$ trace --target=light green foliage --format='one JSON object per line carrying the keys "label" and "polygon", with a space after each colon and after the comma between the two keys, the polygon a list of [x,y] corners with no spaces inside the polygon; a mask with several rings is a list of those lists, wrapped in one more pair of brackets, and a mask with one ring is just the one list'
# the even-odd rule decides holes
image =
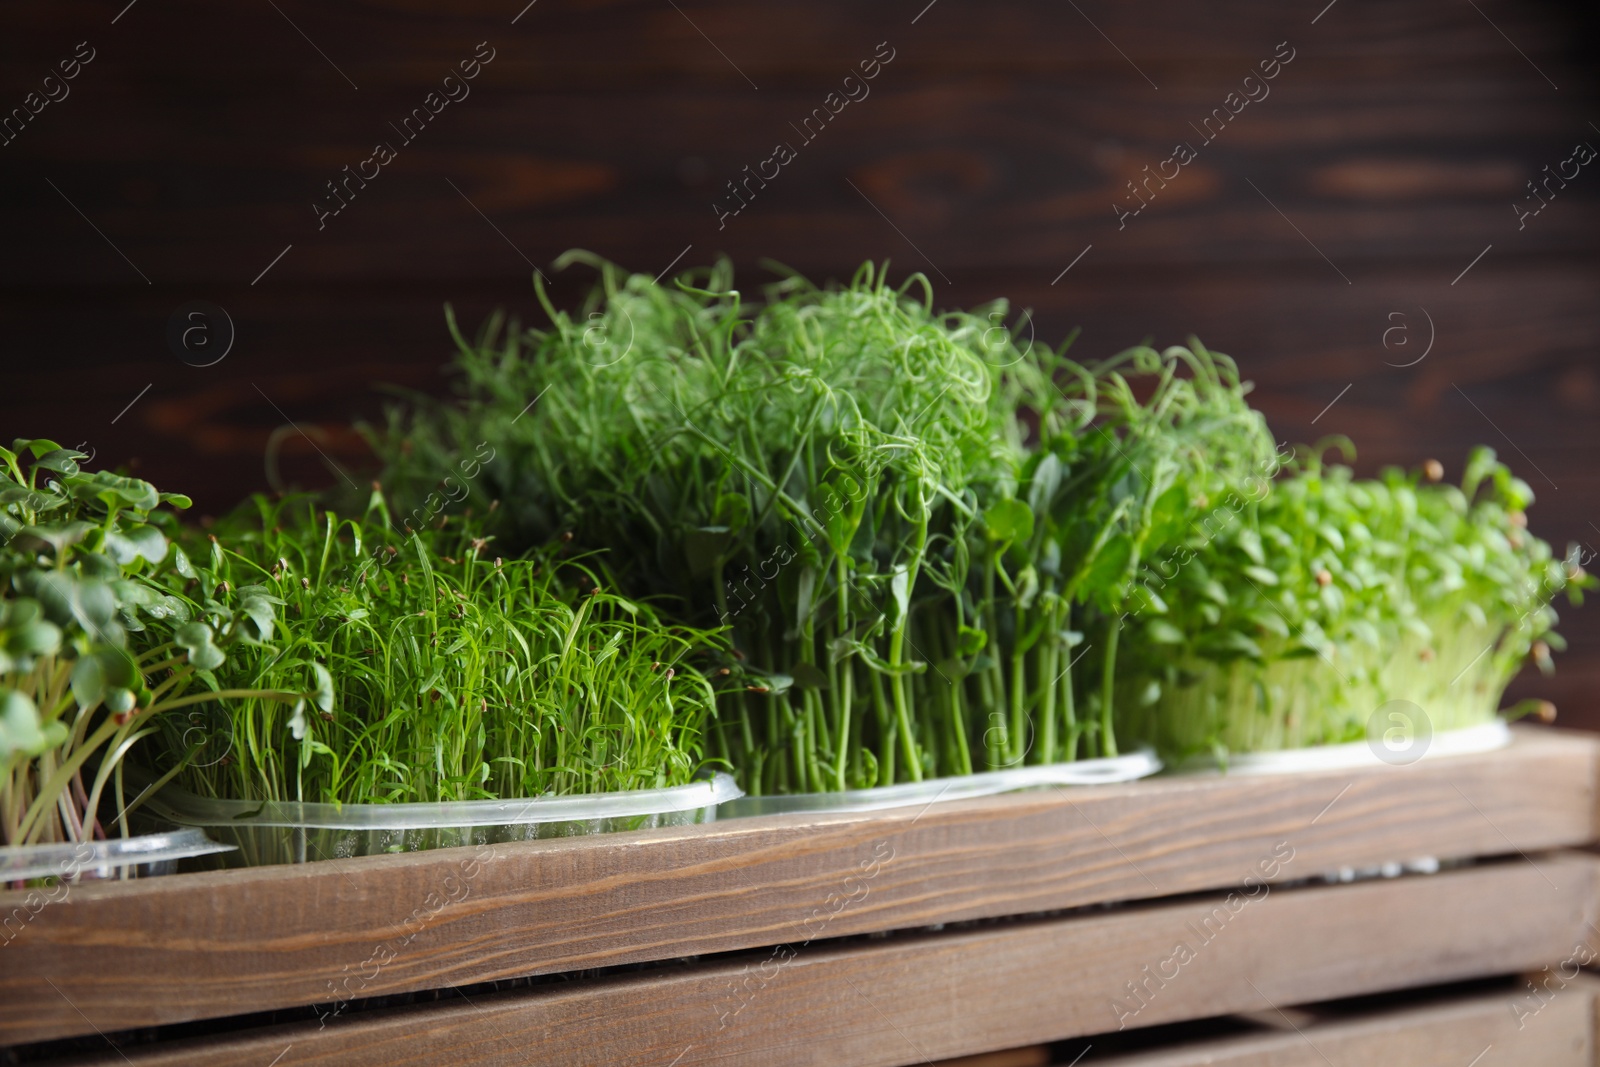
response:
{"label": "light green foliage", "polygon": [[[598,571],[549,549],[502,561],[471,522],[454,515],[408,533],[392,522],[383,496],[375,491],[362,517],[342,520],[307,497],[255,501],[213,527],[209,541],[191,535],[193,580],[173,592],[195,619],[210,618],[220,596],[260,627],[259,643],[235,653],[213,673],[227,686],[301,691],[303,698],[290,705],[240,698],[199,725],[206,757],[187,760],[176,781],[194,793],[221,798],[366,803],[513,798],[668,786],[689,782],[701,765],[701,734],[716,699],[707,677],[688,660],[718,651],[715,635],[661,624],[650,606],[618,596]],[[195,725],[174,718],[163,733],[168,763],[201,741]]]}
{"label": "light green foliage", "polygon": [[[1079,736],[1087,736],[1101,755],[1115,755],[1115,667],[1125,618],[1152,605],[1150,588],[1136,579],[1146,561],[1169,551],[1205,513],[1211,501],[1268,481],[1278,465],[1264,421],[1244,400],[1250,386],[1240,381],[1233,361],[1192,341],[1189,348],[1135,348],[1088,367],[1042,365],[1040,376],[1015,393],[1015,399],[1041,429],[1037,446],[1028,450],[1020,494],[1033,514],[1032,534],[990,557],[1018,610],[1011,642],[1010,731],[1013,752],[1030,707],[1036,705],[1039,735],[1031,757],[1043,762],[1076,754]],[[982,699],[992,708],[1002,691],[997,664]],[[1074,678],[1074,664],[1081,660],[1088,685]],[[1005,575],[1008,564],[1022,580],[1018,589]]]}
{"label": "light green foliage", "polygon": [[[1593,581],[1524,530],[1531,492],[1485,449],[1474,453],[1460,488],[1426,484],[1392,470],[1375,482],[1275,446],[1231,359],[1201,346],[1135,349],[1084,364],[1006,328],[1006,304],[939,314],[920,274],[895,287],[869,263],[845,285],[821,288],[787,275],[748,305],[724,263],[663,285],[573,252],[600,272],[600,286],[574,315],[543,301],[550,327],[528,331],[496,315],[471,343],[457,333],[457,400],[417,398],[367,434],[384,462],[383,490],[329,512],[308,498],[250,504],[205,537],[147,517],[161,498],[144,482],[76,470],[76,454],[28,442],[30,474],[11,451],[0,495],[6,597],[0,604],[0,750],[11,775],[4,811],[9,838],[82,832],[47,828],[59,799],[81,766],[97,769],[89,807],[127,747],[159,726],[158,768],[206,797],[365,803],[570,794],[682,784],[706,764],[728,765],[751,793],[828,791],[1118,753],[1118,736],[1180,757],[1353,740],[1385,700],[1420,703],[1438,729],[1484,721],[1529,653],[1548,668],[1556,593],[1574,599]],[[24,783],[47,766],[44,792]]]}
{"label": "light green foliage", "polygon": [[870,265],[846,285],[822,290],[788,277],[748,311],[725,264],[664,286],[575,254],[600,268],[602,285],[575,317],[547,309],[552,327],[525,333],[496,319],[458,358],[459,404],[420,403],[372,437],[389,464],[384,481],[422,512],[459,457],[487,448],[497,457],[469,487],[477,502],[506,501],[500,531],[515,545],[572,531],[580,545],[606,550],[626,590],[657,595],[700,625],[730,625],[741,692],[727,695],[711,744],[753,792],[832,790],[1118,752],[1117,736],[1182,753],[1336,741],[1355,735],[1385,691],[1439,707],[1438,727],[1491,712],[1507,678],[1549,621],[1515,582],[1560,583],[1561,566],[1506,526],[1527,491],[1490,459],[1476,458],[1464,492],[1365,482],[1315,467],[1278,481],[1291,452],[1275,446],[1231,359],[1202,347],[1137,348],[1085,365],[1006,330],[1004,304],[939,315],[920,276],[895,289]]}
{"label": "light green foliage", "polygon": [[[602,298],[577,321],[551,309],[552,329],[465,348],[459,364],[465,396],[462,406],[433,408],[390,429],[386,482],[413,498],[440,474],[427,458],[471,449],[475,438],[489,441],[497,457],[473,486],[478,495],[505,501],[507,539],[526,544],[571,529],[580,545],[605,548],[628,589],[673,596],[686,616],[707,625],[731,624],[746,696],[730,697],[712,744],[756,790],[810,790],[919,777],[937,767],[930,724],[914,720],[913,688],[926,668],[915,620],[938,614],[948,596],[924,577],[930,556],[965,544],[983,506],[1013,475],[981,338],[989,321],[972,316],[946,321],[866,267],[846,290],[819,291],[794,278],[775,287],[769,307],[756,319],[746,315],[725,266],[701,276],[704,288],[667,288],[605,268]],[[594,348],[588,321],[602,321],[607,338],[632,340],[626,357]]]}
{"label": "light green foliage", "polygon": [[[1000,304],[967,313],[935,314],[924,278],[894,288],[869,264],[847,286],[820,290],[792,276],[772,287],[757,312],[748,313],[725,265],[670,288],[602,266],[602,288],[576,318],[549,308],[551,329],[500,336],[498,319],[457,360],[462,401],[399,414],[373,440],[390,464],[384,480],[412,508],[451,473],[451,458],[488,444],[497,458],[470,486],[478,505],[501,499],[506,541],[525,545],[571,530],[581,545],[604,548],[628,590],[669,595],[688,619],[731,626],[744,693],[727,696],[712,744],[754,792],[830,790],[1113,752],[1110,684],[1088,688],[1115,657],[1116,621],[1132,592],[1141,551],[1179,533],[1201,490],[1272,453],[1226,356],[1140,349],[1089,370],[1042,346],[1019,349]],[[1069,670],[1085,626],[1104,630],[1107,650],[1090,670]]]}
{"label": "light green foliage", "polygon": [[[1471,725],[1492,719],[1505,687],[1540,640],[1560,648],[1552,600],[1563,592],[1576,604],[1593,580],[1582,573],[1575,548],[1564,561],[1524,528],[1533,493],[1484,447],[1473,451],[1460,486],[1436,485],[1391,468],[1376,480],[1356,480],[1347,466],[1322,464],[1321,449],[1303,452],[1292,474],[1264,493],[1219,510],[1214,522],[1192,532],[1182,549],[1143,575],[1161,605],[1133,620],[1122,666],[1120,729],[1153,739],[1171,755],[1268,749],[1360,740],[1372,712],[1389,700],[1407,699],[1424,709],[1435,731]],[[1539,646],[1540,665],[1549,668],[1548,653]]]}

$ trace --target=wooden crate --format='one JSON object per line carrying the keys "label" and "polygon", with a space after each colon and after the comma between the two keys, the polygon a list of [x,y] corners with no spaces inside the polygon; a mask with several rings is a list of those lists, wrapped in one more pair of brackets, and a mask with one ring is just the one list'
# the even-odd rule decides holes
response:
{"label": "wooden crate", "polygon": [[[84,1062],[188,1063],[415,1063],[904,1064],[1163,1024],[1561,965],[1600,943],[1600,859],[1566,850],[1595,841],[1600,740],[1529,728],[1505,752],[1293,777],[1164,779],[1093,789],[1051,790],[868,814],[753,819],[671,829],[74,887],[65,901],[39,909],[0,951],[0,1042],[22,1043],[167,1025],[152,1041],[128,1037]],[[1325,884],[1323,874],[1424,858],[1478,860],[1434,874]],[[203,1036],[177,1025],[318,1004],[322,1012],[214,1023]],[[333,1008],[337,1001],[443,991],[460,991],[411,1004]],[[24,904],[16,892],[0,895],[0,918]]]}
{"label": "wooden crate", "polygon": [[[1366,1067],[1370,1065],[1407,1065],[1411,1067],[1595,1067],[1597,1011],[1600,1006],[1600,980],[1583,973],[1550,985],[1555,992],[1535,1014],[1517,1015],[1508,1009],[1529,997],[1527,982],[1549,981],[1542,973],[1429,991],[1427,995],[1399,998],[1403,1003],[1373,1006],[1370,1002],[1323,1004],[1223,1018],[1202,1027],[1170,1027],[1127,1035],[1112,1035],[939,1061],[935,1067],[1214,1067]],[[1118,1044],[1139,1044],[1138,1049],[1116,1048]],[[1195,1029],[1219,1031],[1197,1036]]]}

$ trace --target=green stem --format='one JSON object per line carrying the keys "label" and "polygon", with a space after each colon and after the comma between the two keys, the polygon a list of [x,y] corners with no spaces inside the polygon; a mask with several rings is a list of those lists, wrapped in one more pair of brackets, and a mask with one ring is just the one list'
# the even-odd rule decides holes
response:
{"label": "green stem", "polygon": [[1104,757],[1117,757],[1118,751],[1113,730],[1113,698],[1117,645],[1122,621],[1119,617],[1108,621],[1107,632],[1107,643],[1104,655],[1104,667],[1102,679],[1101,735],[1101,752]]}
{"label": "green stem", "polygon": [[1060,627],[1060,621],[1056,616],[1056,609],[1053,605],[1048,611],[1047,632],[1041,637],[1037,683],[1040,687],[1041,701],[1036,720],[1040,733],[1038,762],[1046,764],[1054,762],[1057,743],[1057,725],[1055,712],[1056,696],[1056,669],[1060,648],[1057,632]]}
{"label": "green stem", "polygon": [[1010,690],[1010,728],[1007,740],[1007,756],[1006,763],[1008,767],[1020,765],[1026,756],[1026,736],[1024,706],[1026,692],[1025,651],[1021,648],[1024,628],[1024,613],[1020,607],[1015,611],[1012,659],[1012,674]]}
{"label": "green stem", "polygon": [[[835,735],[838,743],[833,777],[835,789],[846,790],[846,771],[850,746],[853,694],[853,664],[849,658],[839,663],[830,653],[828,657],[831,691],[837,712]],[[841,553],[836,560],[836,577],[838,589],[838,636],[843,636],[849,630],[848,573],[846,558]]]}
{"label": "green stem", "polygon": [[889,713],[888,703],[884,693],[883,674],[879,671],[871,670],[873,704],[878,723],[880,739],[880,762],[878,784],[893,784],[895,780],[895,729]]}

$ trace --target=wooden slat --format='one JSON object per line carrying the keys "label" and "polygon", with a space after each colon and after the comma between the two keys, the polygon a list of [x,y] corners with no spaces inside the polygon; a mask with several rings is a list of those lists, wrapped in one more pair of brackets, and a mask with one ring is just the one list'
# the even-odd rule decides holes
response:
{"label": "wooden slat", "polygon": [[[77,887],[67,902],[44,908],[7,944],[0,979],[0,1043],[157,1024],[516,977],[718,952],[807,939],[806,927],[830,937],[1177,894],[1239,884],[1279,847],[1294,850],[1281,879],[1420,857],[1466,857],[1570,846],[1595,840],[1598,739],[1527,728],[1507,751],[1392,767],[1276,778],[1164,779],[1077,791],[1052,790],[871,814],[729,821],[697,827],[496,846],[497,856],[463,877],[474,851],[462,849]],[[23,903],[16,892],[0,895],[0,916]]]}
{"label": "wooden slat", "polygon": [[[884,1067],[1116,1030],[1119,1022],[1145,1026],[1476,977],[1558,963],[1589,936],[1600,884],[1600,858],[1557,854],[1430,876],[1271,892],[1210,929],[1208,943],[1195,932],[1224,902],[1217,896],[991,927],[809,948],[763,972],[764,955],[621,977],[605,978],[332,1020],[325,1028],[313,1022],[127,1054],[140,1067],[222,1063],[324,1064],[587,1065],[821,1064]],[[1130,1019],[1114,1003],[1135,1004],[1126,987],[1171,959],[1180,941],[1194,952]],[[1532,1033],[1561,1026],[1567,1009],[1550,1006],[1526,1023]],[[737,1015],[731,988],[748,974],[766,974]],[[121,1053],[108,1053],[94,1062],[119,1063]]]}
{"label": "wooden slat", "polygon": [[[854,5],[624,5],[620,10],[534,10],[514,32],[488,2],[476,12],[419,10],[415,3],[237,12],[226,32],[250,39],[249,50],[209,48],[219,31],[208,8],[187,0],[120,21],[60,105],[51,104],[4,150],[18,165],[0,178],[0,280],[65,293],[92,281],[131,294],[150,288],[42,178],[47,174],[161,291],[248,284],[287,243],[297,246],[264,285],[439,282],[429,302],[529,273],[522,255],[542,264],[576,243],[655,273],[692,240],[694,261],[722,249],[748,264],[770,255],[809,270],[847,271],[863,257],[916,256],[845,181],[847,177],[953,276],[1029,264],[1050,278],[1091,240],[1099,263],[1301,262],[1342,284],[1276,211],[1275,204],[1336,263],[1449,256],[1457,271],[1490,240],[1520,253],[1592,250],[1594,202],[1581,181],[1549,213],[1519,231],[1510,205],[1589,132],[1581,91],[1556,94],[1471,7],[1412,0],[1323,19],[1314,31],[1261,4],[1228,4],[1231,11],[1003,4],[972,11],[940,9],[918,23]],[[14,107],[99,15],[49,5],[30,15],[3,60]],[[496,58],[412,145],[390,130],[483,39]],[[883,40],[896,51],[863,98],[810,143],[792,131]],[[1570,32],[1560,17],[1502,10],[1495,21],[1559,83],[1579,76],[1557,52]],[[1286,37],[1297,57],[1212,145],[1193,130]],[[710,203],[784,139],[801,155],[733,224],[719,228]],[[1181,141],[1197,141],[1202,153],[1136,222],[1122,229],[1111,206]],[[398,147],[397,159],[324,228],[310,204],[381,139]],[[361,91],[308,48],[284,17],[296,17]],[[493,219],[517,249],[500,240],[457,189]],[[1089,27],[1088,17],[1128,49],[1126,59]],[[1162,87],[1158,93],[1130,64],[1133,56]],[[684,14],[719,42],[724,61]]]}
{"label": "wooden slat", "polygon": [[1084,1059],[1086,1067],[1341,1067],[1364,1067],[1375,1064],[1415,1067],[1594,1067],[1596,1062],[1595,1017],[1600,981],[1580,974],[1566,983],[1535,1015],[1518,1015],[1511,1006],[1523,1007],[1522,988],[1305,1025],[1298,1032],[1285,1025],[1280,1032],[1183,1043],[1175,1048]]}
{"label": "wooden slat", "polygon": [[[1456,72],[1552,91],[1473,10],[1409,0],[1331,15],[1309,30],[1305,14],[1258,3],[1134,6],[1103,0],[1078,6],[1042,7],[1009,0],[976,8],[942,7],[911,25],[924,2],[866,7],[841,2],[808,4],[690,3],[678,5],[688,19],[652,3],[553,6],[529,12],[514,30],[498,0],[440,8],[410,1],[331,6],[292,2],[279,5],[362,87],[359,96],[275,12],[238,11],[223,19],[199,0],[178,0],[102,33],[102,55],[89,70],[117,80],[118,90],[142,90],[130,104],[202,111],[277,95],[289,106],[305,99],[356,110],[366,96],[410,98],[439,79],[486,37],[499,51],[487,74],[499,85],[555,92],[755,93],[724,54],[767,92],[831,85],[886,37],[899,51],[892,70],[902,78],[932,81],[987,78],[1026,85],[1039,79],[1090,78],[1101,91],[1138,92],[1153,103],[1183,81],[1236,82],[1285,37],[1296,43],[1301,67],[1323,60],[1354,82]],[[17,86],[42,78],[69,35],[74,42],[106,21],[98,5],[80,2],[19,9],[2,67]],[[1569,50],[1570,23],[1541,9],[1506,5],[1493,12],[1496,23],[1562,85],[1582,61]],[[250,49],[196,51],[182,67],[167,61],[205,37],[251,44]],[[663,106],[636,115],[637,127],[677,115]],[[198,82],[212,90],[205,99],[189,100],[181,92]],[[238,143],[282,132],[254,128],[238,131]],[[1130,64],[1132,60],[1162,86],[1159,95]],[[1092,28],[1089,19],[1127,50],[1121,54]]]}
{"label": "wooden slat", "polygon": [[[1158,107],[1143,88],[1111,92],[1072,78],[1029,89],[1024,107],[1012,85],[908,85],[888,67],[870,96],[809,142],[792,128],[821,104],[828,87],[689,97],[679,111],[641,125],[638,116],[659,107],[660,91],[606,95],[516,91],[483,74],[480,89],[409,146],[388,128],[421,100],[396,97],[377,113],[350,105],[308,109],[290,136],[243,136],[215,154],[186,143],[167,111],[108,108],[28,131],[7,149],[28,152],[159,287],[248,285],[288,242],[297,250],[269,275],[271,286],[438,282],[469,291],[491,278],[528,280],[528,259],[544,267],[569,246],[590,247],[653,275],[692,241],[687,267],[722,251],[749,266],[776,252],[797,268],[846,274],[864,259],[890,256],[943,282],[1025,265],[1049,280],[1091,242],[1090,267],[1290,265],[1337,287],[1345,282],[1306,240],[1357,282],[1377,263],[1444,261],[1446,283],[1491,241],[1499,258],[1588,254],[1600,207],[1576,184],[1520,229],[1512,204],[1540,205],[1525,186],[1568,157],[1589,130],[1582,119],[1550,104],[1547,86],[1429,77],[1348,86],[1289,68],[1275,91],[1208,144],[1191,126],[1219,107],[1233,80],[1164,87]],[[18,175],[0,183],[0,217],[11,238],[0,258],[0,283],[67,291],[85,284],[148,289],[44,181]],[[177,152],[194,181],[233,193],[203,207],[176,195],[144,203],[98,181],[108,147],[130,174],[159,176]],[[339,204],[324,186],[372,155],[377,139],[398,152],[394,162],[320,229],[312,201]],[[725,183],[743,181],[783,141],[797,157],[724,226],[711,206],[739,207]],[[242,130],[271,131],[283,104],[264,95],[232,104],[227,117]],[[1129,189],[1160,169],[1181,141],[1200,153],[1169,184]],[[937,113],[948,140],[933,145],[905,139],[903,132]],[[656,228],[673,232],[671,249],[659,260],[640,235]],[[871,205],[895,221],[930,260],[902,243]],[[693,152],[696,181],[678,180],[671,169]],[[509,248],[472,208],[475,203],[517,244]],[[1413,145],[1425,136],[1447,146],[1422,159]],[[629,129],[629,137],[596,137],[605,130]]]}

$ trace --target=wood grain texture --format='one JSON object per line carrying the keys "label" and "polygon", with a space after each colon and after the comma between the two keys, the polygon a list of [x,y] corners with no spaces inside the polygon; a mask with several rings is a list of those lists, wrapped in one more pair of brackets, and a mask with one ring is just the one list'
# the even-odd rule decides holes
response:
{"label": "wood grain texture", "polygon": [[1169,1049],[1100,1057],[1084,1057],[1087,1067],[1366,1067],[1374,1064],[1425,1067],[1592,1067],[1596,1064],[1595,1013],[1600,984],[1591,976],[1579,975],[1535,1016],[1523,1018],[1521,1026],[1504,993],[1462,997],[1451,1001],[1300,1025],[1299,1033],[1286,1025],[1281,1032],[1193,1042]]}
{"label": "wood grain texture", "polygon": [[[1590,856],[1554,855],[1448,873],[1346,885],[1274,890],[1217,925],[1206,943],[1195,932],[1224,903],[1216,896],[981,928],[803,949],[781,966],[761,973],[762,955],[724,961],[335,1020],[323,1029],[313,1023],[128,1053],[135,1065],[267,1062],[283,1052],[282,1064],[613,1065],[840,1065],[890,1067],[992,1049],[1164,1023],[1481,976],[1551,964],[1569,956],[1596,916],[1599,860]],[[1172,957],[1179,941],[1193,945],[1193,956],[1167,981],[1152,980],[1142,1009],[1130,1017],[1114,1004],[1135,1004],[1128,986]],[[768,976],[735,1015],[732,988],[752,973]],[[1527,1027],[1560,1028],[1570,1012],[1550,1006]],[[122,1062],[110,1053],[95,1062]]]}
{"label": "wood grain texture", "polygon": [[[38,1040],[99,1029],[110,1030],[783,943],[1165,896],[1242,884],[1284,842],[1295,854],[1278,879],[1417,858],[1496,855],[1575,845],[1595,840],[1598,739],[1528,728],[1507,751],[1392,767],[1276,778],[1175,778],[1073,791],[1051,790],[860,815],[762,818],[625,834],[495,846],[495,855],[464,875],[475,850],[461,849],[76,887],[66,902],[43,908],[7,945],[0,980],[0,1042]],[[0,894],[0,916],[21,906],[22,893]]]}

